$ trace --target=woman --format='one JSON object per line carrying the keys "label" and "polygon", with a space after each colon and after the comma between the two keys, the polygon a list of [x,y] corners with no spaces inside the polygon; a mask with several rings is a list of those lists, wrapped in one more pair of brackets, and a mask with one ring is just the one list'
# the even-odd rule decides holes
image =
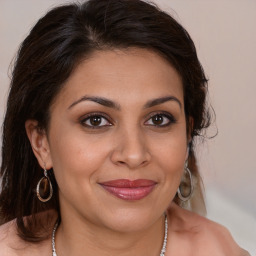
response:
{"label": "woman", "polygon": [[21,46],[15,65],[3,128],[2,174],[2,190],[0,198],[2,224],[0,239],[1,255],[153,255],[231,255],[249,255],[237,245],[225,228],[181,207],[193,207],[194,203],[202,200],[193,144],[196,136],[201,135],[210,123],[210,115],[206,105],[207,80],[197,57],[194,45],[187,32],[171,17],[154,6],[138,0],[92,0],[80,5],[74,4],[55,8],[40,19]]}

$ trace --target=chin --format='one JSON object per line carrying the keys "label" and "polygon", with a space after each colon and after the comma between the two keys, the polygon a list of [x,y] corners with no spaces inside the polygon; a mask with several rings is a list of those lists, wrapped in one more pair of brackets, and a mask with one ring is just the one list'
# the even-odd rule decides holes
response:
{"label": "chin", "polygon": [[106,211],[101,211],[104,212],[104,216],[100,216],[97,222],[97,223],[102,225],[109,229],[110,229],[116,232],[122,232],[120,233],[129,232],[137,232],[146,228],[147,228],[155,223],[163,214],[164,210],[161,212],[157,212],[152,210],[146,209],[137,208],[131,209],[120,208],[120,209],[108,212]]}

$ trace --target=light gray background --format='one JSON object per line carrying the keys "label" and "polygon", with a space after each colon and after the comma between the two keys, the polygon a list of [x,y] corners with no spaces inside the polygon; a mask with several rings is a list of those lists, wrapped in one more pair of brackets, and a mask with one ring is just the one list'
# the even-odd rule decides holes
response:
{"label": "light gray background", "polygon": [[[219,133],[217,137],[204,143],[198,150],[198,155],[201,173],[203,177],[205,186],[208,217],[228,227],[236,241],[253,255],[256,254],[256,154],[255,146],[256,142],[256,78],[256,0],[155,0],[166,11],[170,13],[188,30],[196,45],[199,57],[209,79],[210,100],[216,112],[217,119],[216,123]],[[8,73],[9,64],[15,55],[18,46],[25,37],[31,27],[39,17],[52,7],[60,3],[71,2],[64,0],[0,0],[0,119],[1,123],[4,114],[9,82]],[[213,135],[217,128],[213,126],[209,133]]]}

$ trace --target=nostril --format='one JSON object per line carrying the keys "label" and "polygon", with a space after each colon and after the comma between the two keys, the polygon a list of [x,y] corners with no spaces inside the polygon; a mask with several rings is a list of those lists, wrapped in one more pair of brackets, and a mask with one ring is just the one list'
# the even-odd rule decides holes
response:
{"label": "nostril", "polygon": [[117,162],[123,165],[126,163],[123,161],[119,161]]}
{"label": "nostril", "polygon": [[121,143],[114,147],[112,152],[111,150],[110,160],[116,165],[122,166],[126,166],[130,169],[134,169],[142,167],[146,165],[150,162],[151,156],[144,142],[143,142],[138,138],[134,138],[130,139],[130,137],[125,140],[121,140]]}

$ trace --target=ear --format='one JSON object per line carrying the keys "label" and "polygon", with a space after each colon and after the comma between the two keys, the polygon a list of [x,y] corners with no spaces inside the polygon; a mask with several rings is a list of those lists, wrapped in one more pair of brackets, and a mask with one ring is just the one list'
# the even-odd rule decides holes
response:
{"label": "ear", "polygon": [[46,132],[38,127],[38,122],[35,120],[27,120],[25,123],[25,129],[33,151],[35,156],[37,159],[40,166],[44,169],[45,167],[48,171],[48,169],[52,168],[52,162],[48,140],[46,133]]}

